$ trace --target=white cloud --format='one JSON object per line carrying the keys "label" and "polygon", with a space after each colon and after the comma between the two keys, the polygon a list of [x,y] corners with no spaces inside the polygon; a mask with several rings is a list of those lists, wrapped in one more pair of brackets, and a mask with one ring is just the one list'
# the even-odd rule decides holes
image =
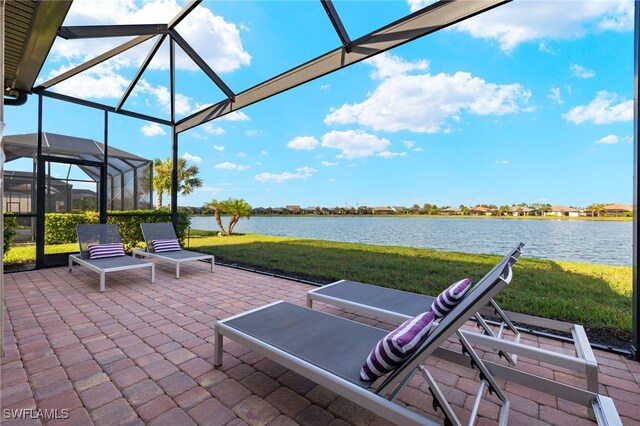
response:
{"label": "white cloud", "polygon": [[255,137],[262,133],[262,130],[252,129],[245,131],[245,135],[249,137]]}
{"label": "white cloud", "polygon": [[331,85],[329,84],[324,84],[319,87],[319,88],[321,91],[325,91],[330,89],[331,87]]}
{"label": "white cloud", "polygon": [[339,163],[337,162],[321,161],[321,165],[326,167],[335,166],[339,165]]}
{"label": "white cloud", "polygon": [[569,68],[572,73],[572,75],[577,77],[586,79],[589,78],[595,77],[596,74],[594,70],[588,69],[578,64],[571,64]]}
{"label": "white cloud", "polygon": [[221,152],[225,150],[225,147],[224,146],[214,145],[213,148],[215,150]]}
{"label": "white cloud", "polygon": [[316,171],[315,169],[306,166],[304,167],[297,168],[295,173],[285,172],[278,174],[271,173],[265,172],[254,176],[254,180],[262,182],[283,183],[289,180],[296,179],[306,179],[312,176]]}
{"label": "white cloud", "polygon": [[[102,99],[114,98],[119,99],[124,93],[130,82],[117,72],[124,64],[120,61],[109,61],[104,63],[97,65],[86,71],[60,83],[50,88],[53,91],[72,94],[77,97],[85,99],[87,98]],[[47,76],[47,80],[65,72],[77,65],[72,63],[51,71]]]}
{"label": "white cloud", "polygon": [[216,126],[209,122],[210,123],[205,123],[202,127],[207,133],[216,135],[220,135],[225,133],[225,131],[223,128]]}
{"label": "white cloud", "polygon": [[412,71],[420,70],[425,71],[429,69],[429,63],[425,60],[421,60],[413,62],[409,62],[398,56],[388,53],[383,53],[366,60],[365,62],[373,66],[374,70],[370,74],[371,79],[382,80],[386,78],[398,75],[406,74]]}
{"label": "white cloud", "polygon": [[399,152],[383,151],[378,154],[378,156],[385,158],[399,157],[406,157],[408,154],[405,152]]}
{"label": "white cloud", "polygon": [[342,151],[336,158],[344,158],[351,159],[362,158],[378,154],[386,150],[390,145],[389,140],[367,133],[362,130],[350,130],[346,131],[333,131],[325,134],[322,138],[321,146],[327,148],[334,148]]}
{"label": "white cloud", "polygon": [[[154,86],[145,80],[141,79],[132,93],[134,95],[147,94],[155,97],[157,103],[165,109],[165,111],[169,112],[171,107],[171,98],[170,91],[167,87],[160,85]],[[191,104],[192,99],[179,93],[176,93],[175,98],[175,112],[178,114],[184,115],[192,112],[193,108]]]}
{"label": "white cloud", "polygon": [[185,152],[182,157],[188,161],[191,161],[197,164],[199,164],[203,161],[201,157],[193,155],[187,152]]}
{"label": "white cloud", "polygon": [[263,149],[260,153],[262,154],[260,155],[268,155],[268,151],[264,150]]}
{"label": "white cloud", "polygon": [[605,136],[598,140],[593,143],[597,144],[616,144],[620,141],[617,135],[610,134],[610,135]]}
{"label": "white cloud", "polygon": [[248,115],[243,112],[239,111],[234,111],[228,114],[227,114],[220,117],[221,120],[234,121],[251,121],[251,119]]}
{"label": "white cloud", "polygon": [[151,137],[158,136],[162,136],[167,134],[163,127],[161,126],[157,123],[151,123],[147,125],[143,125],[141,128],[141,131],[144,136]]}
{"label": "white cloud", "polygon": [[309,136],[299,136],[288,142],[287,147],[298,150],[312,150],[316,148],[319,143],[315,137]]}
{"label": "white cloud", "polygon": [[610,93],[606,91],[601,91],[597,93],[597,97],[587,105],[576,106],[562,116],[565,120],[578,124],[585,122],[591,122],[595,124],[607,124],[616,122],[629,121],[633,120],[633,100],[624,101],[614,104],[618,99],[618,95],[614,93]]}
{"label": "white cloud", "polygon": [[[509,53],[521,43],[551,39],[568,39],[582,37],[587,33],[606,30],[621,31],[633,31],[633,1],[628,0],[584,1],[543,1],[521,0],[504,5],[461,22],[454,27],[458,31],[465,32],[474,37],[497,41],[502,51]],[[427,2],[416,0],[409,0],[410,10],[416,10]]]}
{"label": "white cloud", "polygon": [[498,84],[487,82],[466,72],[458,72],[452,75],[442,73],[435,75],[427,73],[416,75],[408,75],[403,73],[406,69],[417,70],[424,68],[417,64],[409,65],[394,57],[391,65],[386,61],[371,62],[375,67],[383,66],[372,73],[376,77],[387,76],[363,102],[351,104],[345,104],[338,108],[333,108],[323,121],[327,124],[347,124],[356,123],[373,129],[393,132],[403,130],[421,133],[448,132],[448,120],[459,121],[463,112],[479,115],[500,115],[516,113],[525,110],[524,106],[531,95],[530,91],[526,90],[519,84]]}
{"label": "white cloud", "polygon": [[246,158],[247,156],[247,154],[243,152],[238,152],[236,155],[237,158]]}
{"label": "white cloud", "polygon": [[218,169],[235,170],[244,171],[248,170],[252,166],[246,165],[239,165],[234,163],[228,162],[225,162],[214,165],[214,168]]}
{"label": "white cloud", "polygon": [[[175,28],[217,73],[231,72],[250,63],[251,57],[243,48],[238,27],[216,15],[204,5],[199,5]],[[65,20],[65,25],[155,24],[169,22],[182,8],[176,0],[156,0],[139,3],[129,0],[75,0]],[[52,47],[52,53],[60,58],[85,60],[124,42],[120,38],[112,39],[104,38],[100,39],[66,40],[58,38]],[[140,65],[153,41],[149,41],[120,55],[133,66]],[[166,41],[150,65],[150,69],[169,69],[168,45]],[[176,61],[176,69],[196,70],[197,66],[181,50],[177,48]]]}
{"label": "white cloud", "polygon": [[509,160],[499,160],[501,161],[496,161],[497,164],[506,165],[508,165],[510,163]]}
{"label": "white cloud", "polygon": [[407,141],[403,141],[403,143],[408,149],[412,149],[415,145],[415,142],[406,140]]}
{"label": "white cloud", "polygon": [[548,99],[551,99],[554,103],[559,104],[563,104],[563,100],[560,92],[560,88],[558,87],[551,87],[550,92],[547,96]]}

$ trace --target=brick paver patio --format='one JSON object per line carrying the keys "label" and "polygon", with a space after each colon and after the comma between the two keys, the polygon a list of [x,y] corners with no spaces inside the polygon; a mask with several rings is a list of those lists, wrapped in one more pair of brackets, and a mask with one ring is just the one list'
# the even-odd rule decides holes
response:
{"label": "brick paver patio", "polygon": [[[70,274],[65,267],[5,275],[5,355],[1,361],[1,403],[3,424],[132,425],[246,425],[383,425],[389,423],[322,387],[235,343],[226,341],[224,366],[213,369],[215,320],[281,299],[303,305],[308,285],[220,266],[211,275],[205,265],[194,264],[185,266],[180,280],[174,280],[172,268],[157,264],[157,283],[151,285],[145,272],[113,273],[107,276],[107,292],[99,294],[97,275],[79,267]],[[521,425],[555,424],[564,426],[590,423],[585,408],[520,386],[505,384],[511,401],[510,424]],[[640,425],[640,364],[610,353],[596,351],[600,367],[600,392],[613,398],[625,425]],[[431,370],[459,415],[468,418],[478,381],[476,372],[441,360],[430,359]],[[422,379],[415,376],[398,398],[402,403],[433,415],[430,396]],[[520,358],[520,368],[568,383],[580,383],[581,379],[566,371],[555,370]],[[68,419],[10,420],[12,409],[48,410]],[[492,396],[481,404],[479,424],[495,424],[499,412]],[[329,311],[372,324],[388,327],[372,318],[366,318],[325,307]],[[533,343],[562,350],[562,343],[530,337]]]}

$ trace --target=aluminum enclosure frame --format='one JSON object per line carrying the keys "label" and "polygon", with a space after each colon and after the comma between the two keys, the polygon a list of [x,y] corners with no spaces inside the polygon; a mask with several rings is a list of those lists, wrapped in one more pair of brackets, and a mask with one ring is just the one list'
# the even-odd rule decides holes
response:
{"label": "aluminum enclosure frame", "polygon": [[[320,0],[341,42],[341,47],[237,94],[211,71],[203,70],[228,98],[176,122],[173,113],[171,120],[154,117],[122,109],[133,88],[166,37],[176,41],[184,49],[174,28],[203,0],[192,0],[168,24],[110,26],[84,26],[59,28],[58,36],[69,38],[104,37],[118,35],[136,35],[137,37],[112,51],[113,56],[154,37],[159,38],[122,98],[115,107],[52,92],[46,89],[65,79],[101,62],[96,58],[45,83],[36,89],[32,87],[29,93],[62,100],[105,111],[105,124],[109,113],[115,113],[170,126],[172,131],[172,147],[174,163],[173,178],[177,175],[176,153],[178,145],[178,134],[219,117],[293,88],[393,48],[449,26],[508,2],[512,0],[486,0],[480,1],[442,0],[351,42],[338,14],[330,0]],[[637,146],[640,142],[639,108],[640,90],[638,81],[640,49],[640,2],[634,1],[635,40],[634,45],[634,155],[633,202],[634,208],[633,231],[632,348],[634,360],[640,361],[640,285],[638,281],[640,230],[638,202],[640,202],[640,178],[639,173],[640,151]],[[48,24],[34,27],[30,29],[33,40],[50,31],[52,19],[48,19]],[[39,43],[31,44],[32,54],[39,57],[51,50],[40,39]],[[172,217],[175,222],[177,215],[177,197],[174,179],[172,194]],[[68,10],[72,0],[38,2],[43,8],[65,3]],[[27,92],[29,87],[15,87],[10,95]],[[196,54],[185,51],[194,62],[203,68]],[[41,71],[37,66],[37,70],[29,69],[29,78],[34,77],[32,73]],[[65,7],[58,7],[56,17]],[[174,101],[175,90],[172,90],[172,105]],[[29,59],[29,55],[24,55],[23,60]],[[102,54],[101,60],[109,59]],[[105,129],[105,144],[108,137]]]}

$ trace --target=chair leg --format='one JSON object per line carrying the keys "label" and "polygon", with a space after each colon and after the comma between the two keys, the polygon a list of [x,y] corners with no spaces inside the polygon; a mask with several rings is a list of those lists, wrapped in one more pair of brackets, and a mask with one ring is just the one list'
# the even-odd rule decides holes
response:
{"label": "chair leg", "polygon": [[105,290],[105,272],[100,272],[100,291],[102,294]]}
{"label": "chair leg", "polygon": [[72,258],[70,257],[69,256],[68,262],[69,272],[72,272],[73,262]]}
{"label": "chair leg", "polygon": [[216,258],[212,257],[210,261],[211,265],[211,273],[215,272],[214,271],[214,262],[215,264],[214,259]]}
{"label": "chair leg", "polygon": [[179,279],[180,275],[180,262],[177,262],[176,265],[176,271],[175,278],[178,279]]}
{"label": "chair leg", "polygon": [[218,325],[216,323],[215,328],[215,350],[214,367],[218,367],[222,365],[223,357],[223,336],[220,332]]}
{"label": "chair leg", "polygon": [[155,283],[155,264],[151,264],[151,283]]}

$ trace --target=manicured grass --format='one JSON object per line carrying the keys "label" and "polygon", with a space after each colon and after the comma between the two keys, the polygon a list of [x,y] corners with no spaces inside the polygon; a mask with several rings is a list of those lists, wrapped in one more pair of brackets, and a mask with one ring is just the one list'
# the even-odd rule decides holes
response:
{"label": "manicured grass", "polygon": [[[32,245],[20,245],[12,246],[9,251],[5,254],[3,259],[6,264],[13,264],[17,263],[22,264],[35,262],[36,252],[35,245],[31,244]],[[68,244],[46,245],[45,250],[45,254],[52,254],[72,252],[74,253],[78,252],[78,243],[70,243]]]}
{"label": "manicured grass", "polygon": [[[316,240],[250,235],[215,237],[211,233],[191,231],[190,248],[216,255],[216,260],[234,263],[323,282],[331,282],[342,278],[378,285],[434,295],[453,282],[466,276],[477,282],[502,256],[497,256],[444,252],[434,250],[342,243]],[[583,324],[590,335],[608,335],[630,340],[632,306],[631,306],[632,267],[608,266],[528,259],[524,246],[523,255],[515,267],[513,282],[496,299],[503,309],[549,318]]]}

